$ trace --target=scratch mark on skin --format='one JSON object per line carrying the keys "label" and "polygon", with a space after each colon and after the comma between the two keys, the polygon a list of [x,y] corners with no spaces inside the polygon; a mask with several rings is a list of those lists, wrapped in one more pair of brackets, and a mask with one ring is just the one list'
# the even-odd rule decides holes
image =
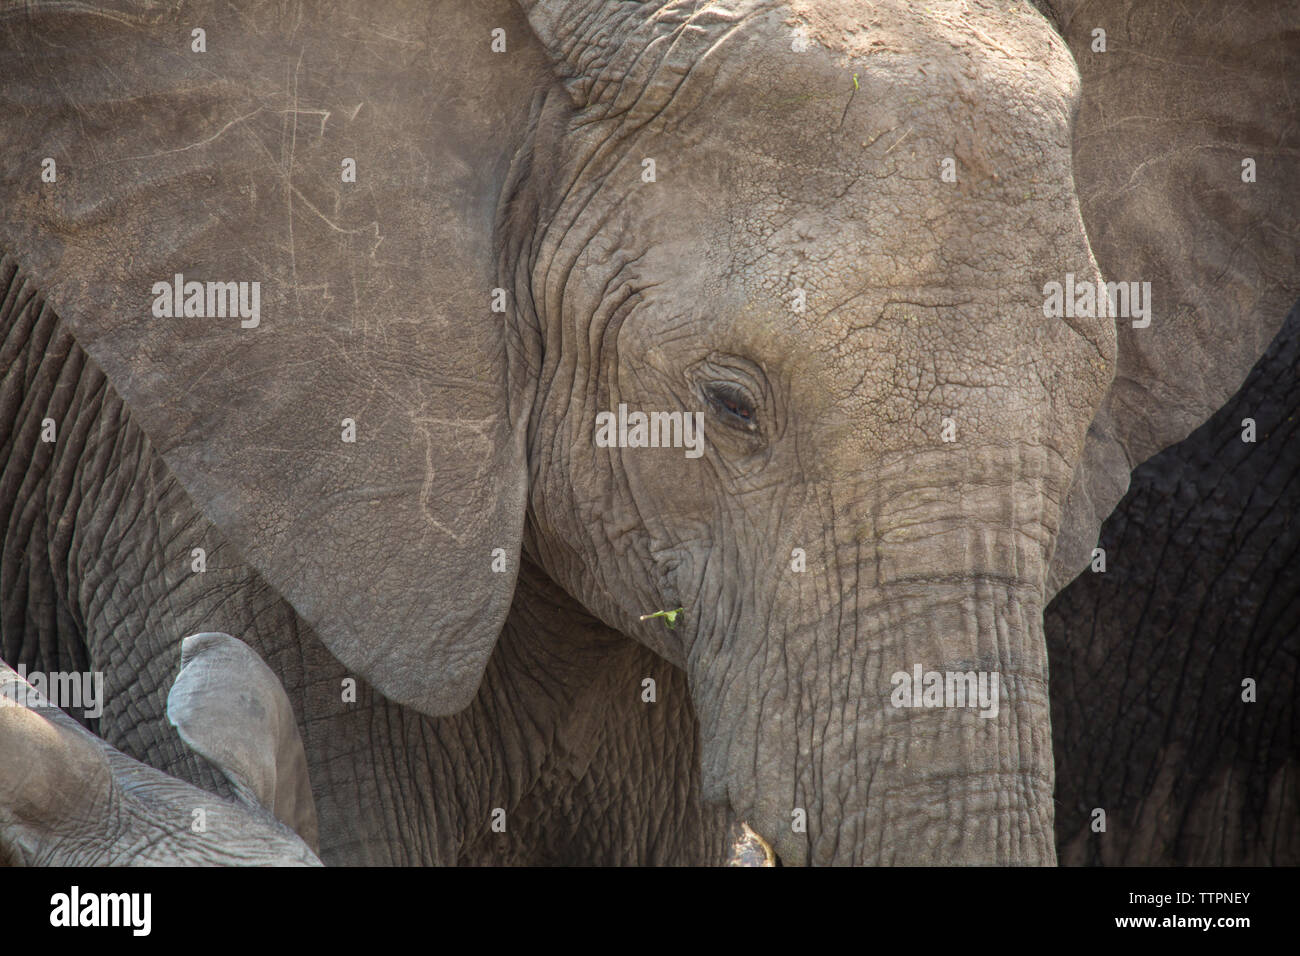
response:
{"label": "scratch mark on skin", "polygon": [[321,117],[321,121],[320,136],[324,136],[326,122],[332,114],[331,111],[322,109],[300,109],[295,108],[284,110],[277,110],[273,112],[285,114],[290,113],[306,115],[317,115]]}
{"label": "scratch mark on skin", "polygon": [[912,131],[912,127],[909,127],[899,139],[881,155],[887,155],[903,142]]}
{"label": "scratch mark on skin", "polygon": [[296,252],[293,222],[294,215],[293,206],[293,198],[297,191],[292,184],[293,165],[296,147],[296,136],[299,98],[298,97],[298,78],[304,52],[300,49],[298,58],[294,68],[292,80],[293,107],[289,112],[291,116],[290,143],[285,171],[287,211],[288,217],[287,221],[291,272],[291,280],[297,312],[296,317],[301,321],[302,311],[298,287],[298,281],[296,265]]}
{"label": "scratch mark on skin", "polygon": [[[1145,168],[1154,163],[1166,163],[1183,153],[1187,152],[1207,149],[1228,151],[1234,148],[1234,144],[1224,143],[1208,143],[1176,148],[1162,153],[1147,159],[1137,166],[1125,184],[1112,192],[1113,196],[1121,196],[1134,187]],[[1240,152],[1240,147],[1235,148]]]}
{"label": "scratch mark on skin", "polygon": [[85,3],[65,2],[57,4],[48,3],[7,5],[4,9],[0,9],[0,20],[11,19],[20,16],[29,16],[34,12],[32,7],[36,7],[39,12],[45,12],[57,7],[60,11],[75,14],[94,16],[121,23],[134,29],[142,29],[155,24],[158,20],[135,16],[131,16],[114,11],[100,9],[94,5]]}
{"label": "scratch mark on skin", "polygon": [[973,25],[967,25],[970,30],[990,47],[996,49],[1004,54],[1011,60],[1018,63],[1023,63],[1025,59],[1024,55],[1011,52],[1003,46],[996,42],[977,27]]}
{"label": "scratch mark on skin", "polygon": [[372,27],[369,20],[353,15],[349,15],[348,19],[364,24],[363,32],[397,44],[418,47],[422,45],[421,41],[408,37],[387,34],[379,30]]}
{"label": "scratch mark on skin", "polygon": [[118,162],[154,158],[165,155],[182,152],[207,145],[217,139],[234,126],[251,118],[264,110],[264,107],[259,107],[254,110],[230,121],[209,137],[185,146],[149,154],[144,154],[126,157]]}
{"label": "scratch mark on skin", "polygon": [[885,135],[894,131],[899,127],[896,125],[894,126],[882,131],[868,141],[862,144],[862,149],[867,149],[874,145],[875,143]]}
{"label": "scratch mark on skin", "polygon": [[375,244],[371,251],[372,256],[384,237],[379,232],[378,222],[372,222],[365,226],[350,229],[339,226],[313,205],[300,190],[290,184],[289,189],[301,202],[334,231],[347,235],[359,235],[368,231],[372,232],[376,240]]}
{"label": "scratch mark on skin", "polygon": [[[436,519],[432,500],[434,493],[434,480],[438,470],[435,464],[435,451],[433,438],[428,428],[420,428],[419,434],[425,445],[425,464],[426,470],[419,497],[422,512],[426,520],[461,546],[465,545],[467,539]],[[440,424],[464,427],[471,429],[486,440],[485,427],[494,419],[486,419],[481,423],[425,418],[412,418],[413,423],[420,425]]]}

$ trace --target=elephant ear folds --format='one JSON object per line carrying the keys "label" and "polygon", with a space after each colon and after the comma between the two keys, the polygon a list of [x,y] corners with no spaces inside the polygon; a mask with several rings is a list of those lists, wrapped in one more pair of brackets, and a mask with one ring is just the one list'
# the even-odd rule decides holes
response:
{"label": "elephant ear folds", "polygon": [[1087,565],[1100,525],[1127,490],[1129,471],[1167,446],[1182,440],[1232,396],[1275,335],[1300,292],[1300,127],[1294,120],[1294,66],[1300,59],[1300,3],[1250,0],[1227,11],[1211,0],[1157,2],[1146,0],[1052,0],[1050,7],[1082,75],[1082,100],[1074,134],[1075,177],[1086,227],[1099,268],[1109,282],[1150,283],[1149,326],[1141,316],[1116,318],[1118,356],[1115,381],[1094,423],[1066,507],[1049,581],[1049,597]]}
{"label": "elephant ear folds", "polygon": [[[546,69],[521,15],[508,5],[486,13],[477,5],[368,4],[331,4],[327,16],[287,16],[277,3],[255,4],[236,15],[224,6],[85,8],[26,6],[0,28],[0,209],[0,245],[17,256],[125,401],[155,448],[198,505],[343,662],[390,698],[435,715],[455,712],[470,703],[512,600],[526,498],[525,430],[531,399],[527,388],[506,395],[506,320],[498,311],[492,233],[500,182],[527,122],[534,77]],[[490,49],[497,28],[517,41],[506,56]]]}

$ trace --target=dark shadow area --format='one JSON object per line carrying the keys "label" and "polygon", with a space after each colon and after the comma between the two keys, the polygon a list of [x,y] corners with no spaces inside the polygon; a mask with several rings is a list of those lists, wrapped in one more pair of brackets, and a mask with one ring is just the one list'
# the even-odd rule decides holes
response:
{"label": "dark shadow area", "polygon": [[[1300,686],[1300,423],[1300,302],[1240,390],[1208,423],[1134,471],[1129,492],[1101,530],[1106,573],[1083,572],[1045,611],[1057,784],[1056,831],[1061,864],[1300,864],[1300,760],[1297,753],[1297,698]],[[1242,441],[1245,418],[1256,421],[1256,443]],[[1243,702],[1243,680],[1255,680],[1256,703]],[[1092,830],[1097,808],[1105,811],[1105,833]]]}

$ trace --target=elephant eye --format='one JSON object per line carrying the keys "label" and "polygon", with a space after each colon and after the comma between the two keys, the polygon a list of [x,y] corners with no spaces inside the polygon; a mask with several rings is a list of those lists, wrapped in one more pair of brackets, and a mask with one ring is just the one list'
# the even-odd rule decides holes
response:
{"label": "elephant eye", "polygon": [[703,389],[705,396],[715,412],[727,424],[749,431],[756,431],[757,427],[755,403],[745,389],[732,383],[720,382],[706,383]]}

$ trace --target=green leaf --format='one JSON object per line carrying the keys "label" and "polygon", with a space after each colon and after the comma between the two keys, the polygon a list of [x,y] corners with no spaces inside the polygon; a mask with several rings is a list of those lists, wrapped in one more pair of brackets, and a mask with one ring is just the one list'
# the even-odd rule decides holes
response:
{"label": "green leaf", "polygon": [[677,624],[677,619],[684,610],[683,606],[672,610],[662,610],[639,616],[642,621],[658,617],[664,619],[666,626],[670,629],[674,629]]}

